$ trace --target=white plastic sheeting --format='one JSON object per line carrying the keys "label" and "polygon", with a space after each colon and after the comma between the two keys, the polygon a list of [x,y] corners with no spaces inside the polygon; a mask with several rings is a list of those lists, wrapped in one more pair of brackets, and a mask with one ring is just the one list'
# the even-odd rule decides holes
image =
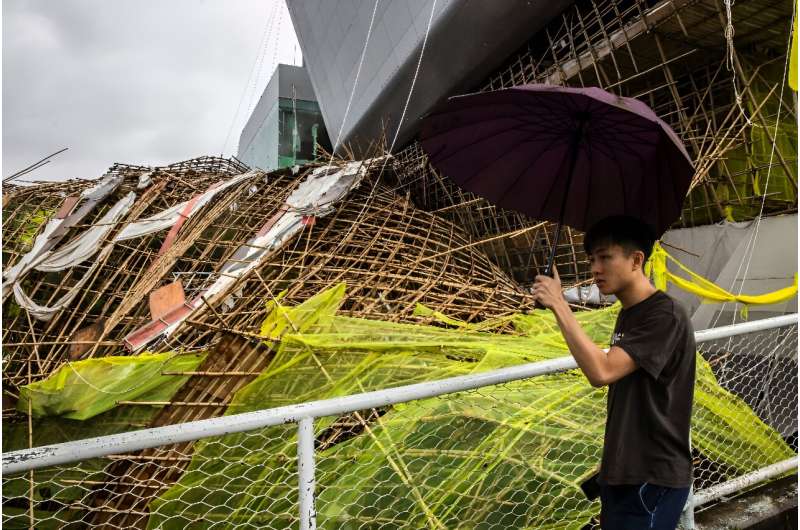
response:
{"label": "white plastic sheeting", "polygon": [[[250,239],[237,250],[228,262],[224,264],[220,271],[219,278],[200,295],[190,302],[195,314],[205,306],[203,298],[210,301],[227,291],[241,276],[257,267],[275,250],[279,248],[303,228],[303,217],[311,215],[320,217],[330,214],[334,209],[333,204],[345,197],[350,191],[359,185],[369,166],[375,159],[351,162],[340,168],[329,166],[317,168],[298,186],[286,200],[287,210],[265,234]],[[189,315],[188,314],[169,325],[163,332],[164,337],[171,335]],[[138,345],[140,350],[144,345]]]}
{"label": "white plastic sheeting", "polygon": [[315,169],[286,200],[288,210],[264,235],[255,237],[244,244],[220,270],[221,277],[205,292],[206,299],[221,292],[237,280],[239,276],[257,266],[260,258],[283,245],[289,238],[302,229],[303,216],[313,215],[319,217],[325,216],[333,211],[333,203],[341,199],[361,182],[369,161],[349,163],[341,169],[334,171],[328,166]]}
{"label": "white plastic sheeting", "polygon": [[592,285],[574,287],[564,290],[563,295],[568,302],[578,304],[584,304],[584,303],[596,305],[611,303],[615,302],[617,300],[615,296],[611,295],[603,295],[595,284],[590,284]]}
{"label": "white plastic sheeting", "polygon": [[[188,218],[197,212],[217,194],[255,174],[255,172],[248,172],[212,186],[196,200],[191,210],[186,215],[182,212],[189,201],[178,204],[147,219],[127,225],[102,251],[85,275],[68,292],[51,306],[40,306],[23,291],[17,280],[32,268],[45,272],[60,271],[82,263],[94,255],[110,231],[114,229],[135,202],[136,192],[131,192],[118,202],[98,221],[84,233],[55,252],[49,251],[60,238],[56,232],[61,228],[72,226],[88,213],[99,202],[115,190],[122,181],[122,176],[108,176],[97,185],[81,194],[88,201],[76,212],[63,220],[51,219],[35,241],[33,249],[15,266],[6,273],[3,288],[3,297],[11,290],[18,304],[38,320],[48,321],[57,313],[69,305],[113,247],[114,243],[152,233],[171,227],[183,214]],[[139,184],[144,183],[150,176],[146,173],[140,177]]]}
{"label": "white plastic sheeting", "polygon": [[59,271],[75,266],[88,259],[96,253],[102,242],[123,216],[127,214],[134,202],[136,197],[135,192],[131,192],[123,198],[119,200],[101,219],[77,238],[64,245],[57,251],[50,251],[42,255],[34,267],[36,270],[48,272]]}
{"label": "white plastic sheeting", "polygon": [[[185,201],[160,212],[148,218],[129,224],[114,237],[113,241],[117,242],[135,238],[154,233],[169,228],[174,225],[181,216],[189,201]],[[250,171],[236,176],[220,185],[211,187],[198,198],[191,210],[184,215],[189,218],[196,213],[217,194],[255,175],[256,171]]]}
{"label": "white plastic sheeting", "polygon": [[38,258],[45,252],[54,247],[63,236],[68,228],[76,224],[84,217],[100,202],[115,190],[121,184],[123,177],[119,175],[106,175],[96,185],[83,191],[80,197],[84,203],[73,213],[63,219],[50,219],[45,227],[35,239],[31,250],[12,267],[3,273],[4,282],[2,289],[3,300],[13,288],[14,284],[38,262]]}
{"label": "white plastic sheeting", "polygon": [[48,321],[52,318],[54,314],[68,306],[81,290],[86,281],[90,278],[104,258],[113,249],[113,244],[108,244],[103,249],[98,258],[93,264],[80,281],[73,286],[66,294],[52,305],[48,306],[42,306],[33,301],[22,289],[18,282],[13,284],[13,292],[17,303],[31,314],[35,318],[42,321]]}
{"label": "white plastic sheeting", "polygon": [[181,211],[185,208],[188,201],[175,205],[152,216],[142,220],[131,223],[124,227],[113,239],[114,242],[119,242],[139,237],[166,229],[172,226],[177,220]]}
{"label": "white plastic sheeting", "polygon": [[[774,291],[791,284],[797,271],[798,229],[798,214],[765,217],[758,221],[730,223],[726,222],[698,227],[668,231],[662,239],[666,250],[687,267],[721,287],[734,293],[756,294]],[[731,303],[721,304],[702,303],[698,297],[668,284],[667,293],[682,303],[692,317],[693,325],[697,330],[741,321],[740,305]],[[775,304],[751,306],[748,310],[750,320],[797,312],[797,296],[789,300]],[[673,272],[678,270],[669,266]]]}
{"label": "white plastic sheeting", "polygon": [[137,189],[140,190],[144,189],[151,185],[153,181],[151,177],[152,172],[145,172],[140,175],[138,179],[137,185]]}

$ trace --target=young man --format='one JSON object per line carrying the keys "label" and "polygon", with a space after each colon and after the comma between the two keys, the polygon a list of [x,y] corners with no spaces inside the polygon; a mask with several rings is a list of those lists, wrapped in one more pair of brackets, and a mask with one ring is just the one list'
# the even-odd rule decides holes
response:
{"label": "young man", "polygon": [[643,272],[644,265],[652,250],[655,238],[648,225],[632,217],[616,216],[600,221],[586,233],[584,247],[590,259],[592,274],[601,293],[616,295],[622,306],[607,353],[594,344],[579,325],[562,295],[560,281],[556,270],[553,278],[540,275],[536,277],[533,290],[534,299],[553,312],[570,351],[582,371],[594,387],[609,386],[604,447],[599,476],[601,504],[601,526],[605,530],[675,529],[688,496],[692,473],[689,433],[695,375],[695,340],[691,322],[682,306],[666,294],[654,288]]}

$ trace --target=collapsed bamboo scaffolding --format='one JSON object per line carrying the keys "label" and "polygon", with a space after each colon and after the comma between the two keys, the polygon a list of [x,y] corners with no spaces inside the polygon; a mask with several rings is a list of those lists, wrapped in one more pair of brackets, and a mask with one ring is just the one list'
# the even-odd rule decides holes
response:
{"label": "collapsed bamboo scaffolding", "polygon": [[[413,312],[417,302],[465,320],[479,320],[521,310],[531,305],[530,296],[486,257],[482,249],[494,241],[475,241],[453,223],[420,209],[380,180],[398,167],[394,161],[369,172],[364,183],[345,198],[332,214],[310,223],[277,253],[230,288],[226,296],[208,304],[210,310],[188,320],[173,336],[147,346],[154,351],[209,351],[208,359],[188,376],[189,380],[169,402],[122,400],[118,407],[163,407],[150,425],[172,424],[219,415],[225,411],[230,397],[265,367],[270,353],[254,332],[269,311],[264,303],[285,290],[285,301],[298,303],[332,283],[347,282],[349,297],[343,313],[392,321],[421,321]],[[256,172],[204,207],[202,214],[187,221],[168,250],[159,253],[165,234],[158,233],[122,242],[105,256],[72,305],[48,322],[35,321],[11,297],[5,301],[3,340],[5,344],[4,382],[9,389],[45,377],[66,363],[82,358],[125,354],[122,338],[151,320],[148,296],[155,289],[180,279],[187,296],[199,293],[220,274],[220,267],[281,208],[288,194],[310,174],[311,166],[294,175],[289,169],[268,173]],[[189,445],[144,452],[139,460],[119,459],[107,472],[121,479],[99,488],[90,505],[92,523],[137,526],[154,491],[151,483],[168,484],[179,478]],[[133,190],[144,171],[151,174],[154,192],[144,191],[122,225],[164,210],[245,168],[206,159],[156,169],[117,165],[112,170],[124,175],[123,183],[94,215],[95,222],[117,198]],[[58,273],[31,271],[23,280],[27,293],[39,303],[50,303],[71,289],[92,266],[89,262]],[[27,190],[16,190],[6,205],[6,220],[34,212],[39,223],[76,189],[76,183],[66,183],[34,198]],[[29,246],[22,243],[6,254],[5,269],[14,264]],[[94,340],[80,340],[82,331],[95,326]],[[76,229],[77,233],[93,224],[91,219]],[[10,402],[3,412],[11,419]]]}
{"label": "collapsed bamboo scaffolding", "polygon": [[[400,322],[420,322],[413,310],[416,303],[470,322],[531,308],[531,301],[524,288],[546,256],[553,227],[546,223],[499,209],[457,188],[431,168],[419,145],[414,143],[369,172],[365,182],[338,204],[332,214],[309,223],[276,254],[236,282],[224,298],[207,303],[208,310],[185,321],[173,335],[147,346],[154,351],[206,351],[210,354],[197,369],[179,372],[189,380],[169,401],[128,400],[120,408],[162,407],[144,426],[167,425],[224,414],[232,395],[258,375],[270,361],[270,350],[255,333],[268,312],[265,303],[284,291],[287,303],[300,303],[327,286],[343,281],[349,286],[344,314]],[[726,46],[724,9],[715,1],[620,2],[596,0],[576,5],[548,25],[480,88],[488,90],[529,82],[601,86],[622,95],[644,98],[682,137],[697,161],[698,171],[680,227],[723,219],[730,208],[750,216],[758,214],[752,207],[766,197],[766,214],[796,210],[796,176],[791,172],[796,156],[778,144],[774,159],[738,167],[729,156],[741,149],[754,160],[754,133],[774,142],[777,111],[794,121],[794,108],[779,98],[780,88],[768,69],[785,60],[785,32],[767,29],[786,16],[788,2],[735,4],[733,22],[767,30],[738,32],[733,52]],[[212,202],[183,226],[171,246],[163,252],[163,232],[116,244],[99,265],[72,304],[49,322],[36,321],[11,298],[4,301],[4,420],[26,422],[31,436],[30,416],[13,411],[17,387],[48,376],[65,363],[83,358],[125,354],[123,338],[152,320],[147,298],[154,290],[180,280],[188,299],[220,276],[220,267],[281,208],[288,195],[314,168],[313,164],[294,173],[289,169],[255,174]],[[103,480],[85,484],[94,491],[81,505],[87,524],[137,528],[146,522],[148,501],[181,476],[193,450],[190,443],[115,457]],[[239,161],[205,157],[158,168],[117,164],[107,174],[124,176],[122,185],[90,218],[74,228],[77,233],[95,223],[116,199],[137,188],[138,179],[147,172],[154,183],[141,193],[124,222],[145,218],[205,191],[212,185],[248,170]],[[40,227],[69,198],[89,188],[92,182],[71,181],[33,186],[5,186],[3,201],[4,271],[28,251]],[[24,281],[27,294],[45,306],[58,299],[90,271],[91,261],[59,273],[33,271]],[[555,260],[565,284],[583,284],[590,276],[580,233],[565,227]],[[759,174],[780,168],[795,192],[792,203],[773,185],[757,190]],[[363,429],[371,420],[343,418],[339,430],[328,434],[333,441],[353,425]],[[92,331],[92,340],[81,339],[86,330]]]}

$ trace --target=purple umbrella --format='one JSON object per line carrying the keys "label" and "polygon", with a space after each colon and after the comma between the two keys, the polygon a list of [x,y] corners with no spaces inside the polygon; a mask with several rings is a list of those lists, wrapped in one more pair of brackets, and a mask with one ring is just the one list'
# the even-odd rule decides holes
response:
{"label": "purple umbrella", "polygon": [[550,275],[561,225],[565,223],[584,231],[604,217],[623,214],[643,219],[659,237],[679,216],[694,170],[690,158],[677,135],[643,103],[635,99],[619,97],[598,88],[574,88],[543,85],[524,85],[502,90],[452,97],[423,121],[421,141],[433,165],[467,191],[474,193],[501,207],[515,210],[535,219],[557,221],[556,233],[545,273]]}

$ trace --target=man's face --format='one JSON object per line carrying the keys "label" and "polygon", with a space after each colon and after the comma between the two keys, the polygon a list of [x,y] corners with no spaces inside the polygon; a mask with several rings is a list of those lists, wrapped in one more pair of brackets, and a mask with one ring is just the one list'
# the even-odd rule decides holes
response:
{"label": "man's face", "polygon": [[643,255],[639,252],[631,252],[626,255],[626,251],[621,246],[613,244],[600,244],[593,251],[589,257],[591,267],[591,271],[600,292],[604,295],[614,294],[624,289],[635,280],[636,274],[640,274],[641,265],[638,263]]}

